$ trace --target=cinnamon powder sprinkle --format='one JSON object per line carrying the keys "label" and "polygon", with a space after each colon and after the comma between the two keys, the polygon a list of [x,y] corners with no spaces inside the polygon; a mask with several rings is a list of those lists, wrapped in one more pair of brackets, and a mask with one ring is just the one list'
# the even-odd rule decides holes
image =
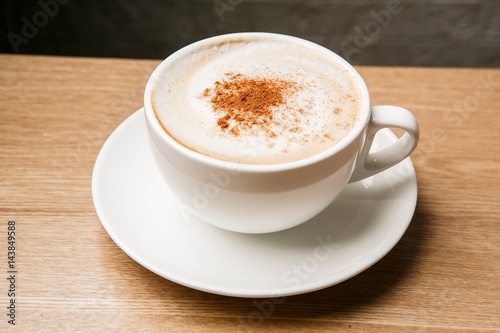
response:
{"label": "cinnamon powder sprinkle", "polygon": [[214,111],[222,115],[217,119],[217,124],[219,128],[234,136],[238,136],[242,130],[249,130],[256,127],[263,130],[272,137],[277,135],[270,130],[273,120],[273,110],[278,107],[285,104],[287,97],[295,92],[300,88],[296,82],[279,79],[261,78],[250,78],[240,74],[226,73],[227,79],[214,82],[214,87],[205,89],[202,96],[210,99]]}

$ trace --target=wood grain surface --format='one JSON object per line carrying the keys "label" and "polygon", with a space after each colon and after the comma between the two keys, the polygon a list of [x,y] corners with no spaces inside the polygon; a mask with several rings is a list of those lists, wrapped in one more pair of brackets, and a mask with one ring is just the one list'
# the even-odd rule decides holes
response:
{"label": "wood grain surface", "polygon": [[[91,196],[91,174],[97,154],[112,130],[142,105],[142,94],[147,78],[159,61],[0,55],[0,278],[0,332],[220,332],[224,331],[317,332],[324,331],[359,332],[500,332],[500,88],[500,69],[482,69],[358,67],[369,87],[373,104],[390,104],[403,106],[415,112],[421,127],[421,141],[412,158],[416,171],[419,189],[417,208],[409,229],[393,250],[378,263],[350,280],[320,291],[286,298],[282,303],[269,306],[269,300],[243,299],[214,295],[186,288],[157,276],[128,257],[108,236],[96,215]],[[8,221],[16,221],[16,326],[8,324],[9,291],[7,248]],[[255,311],[265,314],[255,321]]]}

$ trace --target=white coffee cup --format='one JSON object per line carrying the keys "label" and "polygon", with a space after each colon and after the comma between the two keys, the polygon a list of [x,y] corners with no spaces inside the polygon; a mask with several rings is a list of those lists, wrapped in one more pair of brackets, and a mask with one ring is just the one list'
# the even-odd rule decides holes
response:
{"label": "white coffee cup", "polygon": [[[245,233],[266,233],[284,230],[304,223],[319,213],[334,201],[346,184],[372,176],[404,160],[416,147],[419,136],[419,125],[412,113],[404,108],[393,106],[371,106],[368,90],[363,80],[353,67],[342,58],[326,48],[305,40],[285,35],[266,33],[237,33],[209,38],[187,46],[164,60],[153,73],[145,88],[144,108],[151,149],[158,168],[167,185],[179,200],[179,207],[187,219],[196,216],[208,223],[227,230]],[[361,104],[359,120],[351,131],[337,144],[313,156],[299,160],[280,164],[244,164],[225,161],[199,153],[184,146],[167,133],[155,113],[152,103],[153,87],[159,73],[166,73],[175,60],[218,39],[236,38],[242,40],[256,37],[301,44],[323,53],[345,68],[354,78],[360,90]],[[389,127],[403,129],[406,133],[394,143],[381,151],[369,153],[376,133],[381,129]]]}

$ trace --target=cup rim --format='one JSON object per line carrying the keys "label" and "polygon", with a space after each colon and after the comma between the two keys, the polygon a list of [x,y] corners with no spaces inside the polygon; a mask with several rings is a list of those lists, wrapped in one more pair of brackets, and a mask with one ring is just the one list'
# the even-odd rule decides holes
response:
{"label": "cup rim", "polygon": [[[350,145],[364,130],[369,121],[370,113],[370,100],[367,86],[363,79],[353,66],[340,56],[331,50],[314,42],[297,37],[278,33],[260,32],[239,32],[220,35],[203,39],[190,44],[174,52],[160,63],[151,74],[145,87],[144,98],[144,108],[149,130],[153,130],[160,138],[179,153],[198,162],[212,167],[233,170],[240,172],[276,172],[297,169],[323,161],[335,155]],[[272,164],[254,164],[234,162],[219,159],[199,153],[184,146],[165,131],[152,106],[151,95],[156,76],[165,70],[171,62],[205,44],[227,39],[234,39],[239,37],[247,39],[266,38],[272,38],[276,40],[288,40],[314,49],[331,57],[348,71],[357,84],[361,94],[361,107],[359,120],[348,134],[334,145],[314,155],[296,161]]]}

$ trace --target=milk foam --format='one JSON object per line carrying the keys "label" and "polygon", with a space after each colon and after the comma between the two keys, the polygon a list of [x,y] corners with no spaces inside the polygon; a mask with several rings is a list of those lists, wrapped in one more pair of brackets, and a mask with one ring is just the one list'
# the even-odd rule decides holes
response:
{"label": "milk foam", "polygon": [[[157,76],[153,87],[152,102],[155,111],[165,130],[180,143],[197,152],[220,159],[239,163],[258,164],[284,163],[302,159],[316,154],[334,145],[347,135],[358,121],[361,104],[360,92],[351,74],[328,56],[303,45],[268,39],[245,40],[237,39],[228,41],[210,45],[178,58],[162,73]],[[291,94],[287,94],[285,103],[273,109],[273,121],[268,131],[257,127],[239,132],[237,136],[221,129],[217,124],[217,119],[221,117],[220,113],[214,111],[210,98],[204,97],[206,89],[213,89],[215,82],[228,80],[228,73],[237,74],[247,78],[276,79],[294,82],[299,88]]]}

